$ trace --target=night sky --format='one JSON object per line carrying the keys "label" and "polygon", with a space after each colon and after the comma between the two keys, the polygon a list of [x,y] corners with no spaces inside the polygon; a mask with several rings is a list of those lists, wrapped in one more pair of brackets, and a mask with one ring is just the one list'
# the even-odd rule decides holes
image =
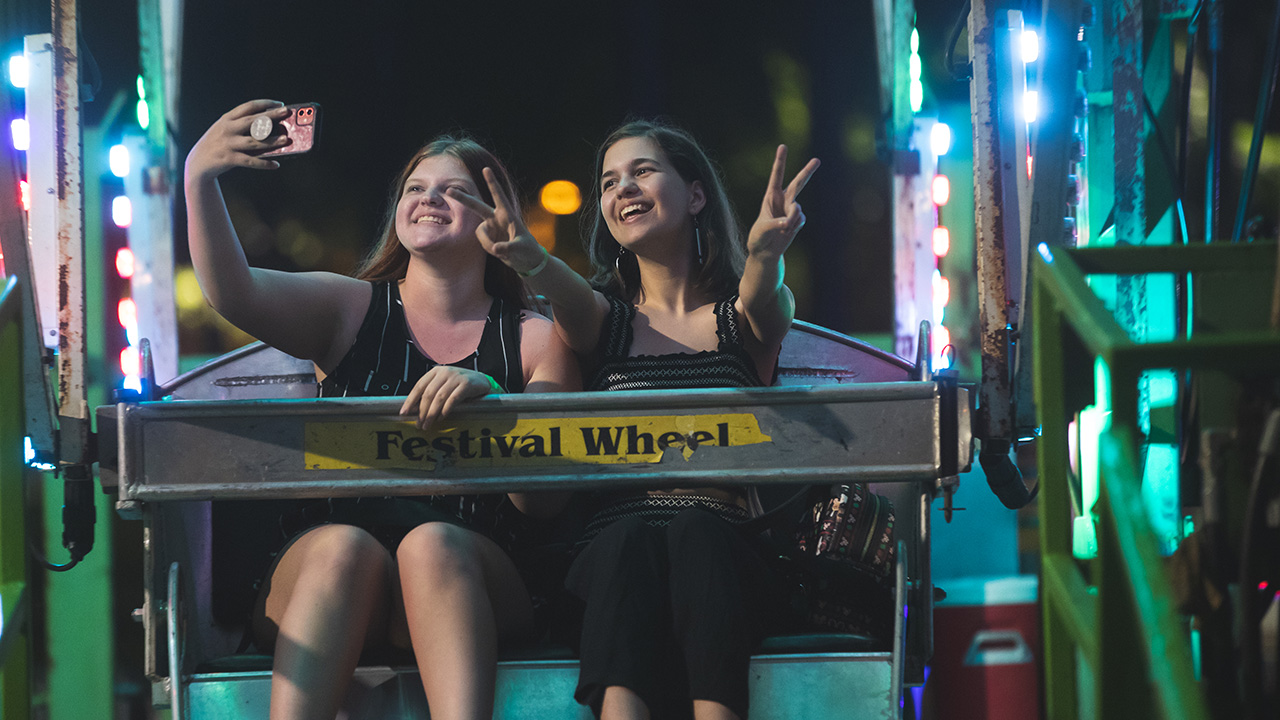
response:
{"label": "night sky", "polygon": [[[814,155],[824,164],[801,198],[809,222],[788,257],[790,283],[800,299],[800,316],[844,331],[887,332],[892,319],[888,169],[876,158],[878,98],[870,6],[864,3],[785,4],[773,2],[651,2],[634,5],[592,2],[510,4],[278,2],[229,0],[187,3],[181,112],[174,139],[182,157],[217,115],[248,99],[267,97],[289,102],[316,101],[324,108],[322,139],[313,154],[289,159],[278,172],[232,171],[222,184],[252,263],[288,269],[350,270],[379,227],[393,176],[416,147],[440,132],[462,130],[477,136],[511,166],[529,204],[548,180],[565,179],[590,188],[594,145],[628,116],[667,118],[695,133],[722,167],[740,218],[748,225],[758,210],[774,146],[785,140],[792,148],[790,173]],[[105,72],[99,107],[120,87],[129,92],[136,69],[136,13],[129,2],[82,3],[83,32]],[[577,216],[567,216],[556,226],[557,253],[583,270]]]}
{"label": "night sky", "polygon": [[[568,179],[590,188],[594,146],[627,116],[666,117],[696,134],[723,168],[739,216],[748,225],[757,211],[774,146],[783,140],[792,146],[790,173],[813,155],[824,163],[800,199],[809,221],[788,255],[788,282],[798,295],[798,317],[850,333],[889,332],[892,322],[890,171],[876,148],[883,145],[870,2],[704,1],[479,3],[193,0],[187,3],[180,117],[171,129],[180,158],[221,113],[248,99],[267,97],[289,102],[318,101],[324,108],[322,141],[312,154],[289,159],[278,172],[232,171],[222,184],[252,263],[287,269],[350,271],[381,223],[391,179],[414,149],[439,132],[465,130],[495,150],[513,170],[527,200],[549,179]],[[81,1],[82,34],[103,72],[97,100],[84,106],[87,123],[97,123],[114,92],[131,92],[137,69],[136,6],[127,0]],[[1251,120],[1268,7],[1260,3],[1228,3],[1226,78],[1235,116]],[[952,0],[925,0],[917,4],[928,100],[966,101],[968,84],[949,81],[941,70],[942,44],[961,4]],[[48,2],[10,0],[10,19],[25,32],[48,31]],[[577,216],[567,216],[557,224],[557,254],[582,269]],[[178,255],[185,255],[182,207],[178,203]]]}

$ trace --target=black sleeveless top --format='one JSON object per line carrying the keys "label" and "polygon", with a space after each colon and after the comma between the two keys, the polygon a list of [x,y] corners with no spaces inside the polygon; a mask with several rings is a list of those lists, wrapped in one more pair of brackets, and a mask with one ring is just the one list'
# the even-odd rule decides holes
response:
{"label": "black sleeveless top", "polygon": [[[634,334],[632,324],[637,311],[633,305],[609,294],[610,310],[604,322],[597,352],[601,364],[588,378],[585,389],[612,391],[632,390],[760,387],[766,385],[760,379],[754,362],[744,345],[735,304],[736,296],[717,302],[715,308],[718,344],[715,350],[692,353],[629,356]],[[651,526],[663,526],[684,508],[697,507],[708,510],[734,524],[748,520],[760,505],[753,487],[744,492],[748,509],[702,492],[656,495],[632,490],[596,492],[591,498],[594,511],[575,549],[580,550],[608,525],[627,517],[641,517]]]}
{"label": "black sleeveless top", "polygon": [[[397,282],[374,282],[369,308],[352,346],[335,369],[320,383],[320,397],[394,396],[407,394],[422,375],[439,364],[420,351],[410,335]],[[523,372],[520,353],[520,323],[522,310],[509,301],[494,298],[477,349],[471,355],[448,365],[482,372],[494,378],[507,393],[518,393],[524,390]]]}
{"label": "black sleeveless top", "polygon": [[616,297],[609,295],[610,309],[602,329],[598,353],[601,360],[598,367],[588,379],[585,390],[698,389],[704,388],[759,387],[767,385],[760,378],[754,362],[744,345],[735,304],[736,296],[717,302],[715,306],[718,345],[716,350],[687,353],[629,356],[634,334],[632,324],[636,314],[635,306]]}
{"label": "black sleeveless top", "polygon": [[[321,383],[320,397],[394,396],[407,394],[425,373],[439,364],[422,353],[411,338],[397,282],[374,282],[370,305],[352,348],[328,377]],[[441,520],[458,524],[485,535],[506,549],[514,539],[505,494],[487,494],[396,497],[335,498],[306,506],[303,517],[293,519],[299,528],[322,522],[337,522],[362,526],[393,549],[406,532],[424,521]],[[519,342],[521,309],[509,301],[494,298],[476,350],[467,357],[448,365],[487,373],[509,392],[523,392],[524,384]]]}

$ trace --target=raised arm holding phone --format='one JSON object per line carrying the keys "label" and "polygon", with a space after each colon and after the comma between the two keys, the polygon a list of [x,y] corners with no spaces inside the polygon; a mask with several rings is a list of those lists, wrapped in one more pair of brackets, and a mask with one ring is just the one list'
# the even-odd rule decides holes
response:
{"label": "raised arm holding phone", "polygon": [[[249,266],[222,196],[219,177],[233,168],[276,169],[281,163],[268,154],[294,142],[278,125],[298,111],[275,101],[257,100],[242,104],[217,120],[188,154],[185,174],[189,240],[193,264],[209,304],[237,327],[288,354],[313,361],[322,375],[321,396],[406,396],[400,412],[427,430],[460,403],[493,392],[543,392],[579,389],[577,362],[547,319],[525,308],[525,290],[517,274],[487,254],[476,237],[483,218],[454,196],[458,192],[491,203],[490,181],[509,199],[517,197],[509,176],[495,157],[471,139],[441,136],[416,152],[397,176],[378,243],[353,277],[323,272],[290,273]],[[256,645],[274,655],[271,718],[335,717],[362,650],[413,646],[433,719],[491,718],[497,641],[529,632],[535,622],[529,593],[509,554],[521,513],[554,514],[564,497],[531,494],[331,500],[277,547],[260,549],[269,558],[251,622]]]}

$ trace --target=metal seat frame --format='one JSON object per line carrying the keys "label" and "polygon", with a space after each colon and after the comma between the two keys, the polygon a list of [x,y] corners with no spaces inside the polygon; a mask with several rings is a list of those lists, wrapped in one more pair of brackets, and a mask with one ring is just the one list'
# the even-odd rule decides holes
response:
{"label": "metal seat frame", "polygon": [[[970,461],[969,393],[928,370],[826,329],[797,322],[784,344],[778,387],[747,390],[669,391],[500,396],[471,402],[453,418],[459,426],[532,427],[565,426],[565,435],[584,424],[635,420],[675,423],[684,439],[649,456],[563,464],[508,463],[475,468],[457,459],[416,466],[404,459],[380,465],[356,448],[316,449],[335,438],[414,430],[395,416],[400,402],[383,398],[319,400],[311,365],[257,343],[212,361],[159,390],[165,399],[98,408],[99,433],[118,442],[103,444],[100,478],[118,493],[118,510],[144,522],[144,590],[145,670],[152,680],[154,704],[170,707],[174,718],[265,717],[270,687],[270,669],[201,671],[212,659],[232,654],[243,630],[216,622],[211,611],[210,512],[211,500],[547,489],[587,489],[609,485],[675,486],[693,479],[706,484],[800,484],[865,481],[896,504],[898,553],[895,631],[890,647],[854,652],[769,651],[753,656],[750,679],[752,718],[837,717],[900,717],[903,687],[923,684],[924,666],[932,652],[932,585],[929,570],[929,509],[938,490],[953,486]],[[577,661],[520,659],[500,661],[495,713],[498,718],[591,716],[572,700]],[[349,699],[350,717],[422,717],[427,708],[415,667],[360,667]],[[709,423],[743,423],[726,448],[697,433]]]}

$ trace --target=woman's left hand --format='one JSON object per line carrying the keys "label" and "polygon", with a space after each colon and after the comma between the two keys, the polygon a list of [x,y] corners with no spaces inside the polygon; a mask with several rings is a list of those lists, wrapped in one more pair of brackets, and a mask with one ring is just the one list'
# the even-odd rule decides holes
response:
{"label": "woman's left hand", "polygon": [[482,172],[495,203],[492,208],[480,199],[455,188],[447,189],[447,194],[481,216],[482,222],[477,228],[476,234],[483,248],[518,273],[524,274],[542,263],[546,252],[528,230],[518,210],[514,198],[508,197],[492,170],[486,167]]}
{"label": "woman's left hand", "polygon": [[459,402],[483,396],[496,391],[488,375],[475,371],[451,366],[439,365],[431,369],[420,378],[408,395],[400,410],[401,415],[417,415],[416,426],[423,430],[429,429],[435,422],[449,413]]}
{"label": "woman's left hand", "polygon": [[749,231],[747,247],[750,256],[782,256],[788,248],[805,222],[805,217],[796,199],[820,164],[818,158],[811,159],[784,190],[783,184],[787,155],[786,145],[780,145],[777,150],[768,186],[763,199],[760,214]]}

